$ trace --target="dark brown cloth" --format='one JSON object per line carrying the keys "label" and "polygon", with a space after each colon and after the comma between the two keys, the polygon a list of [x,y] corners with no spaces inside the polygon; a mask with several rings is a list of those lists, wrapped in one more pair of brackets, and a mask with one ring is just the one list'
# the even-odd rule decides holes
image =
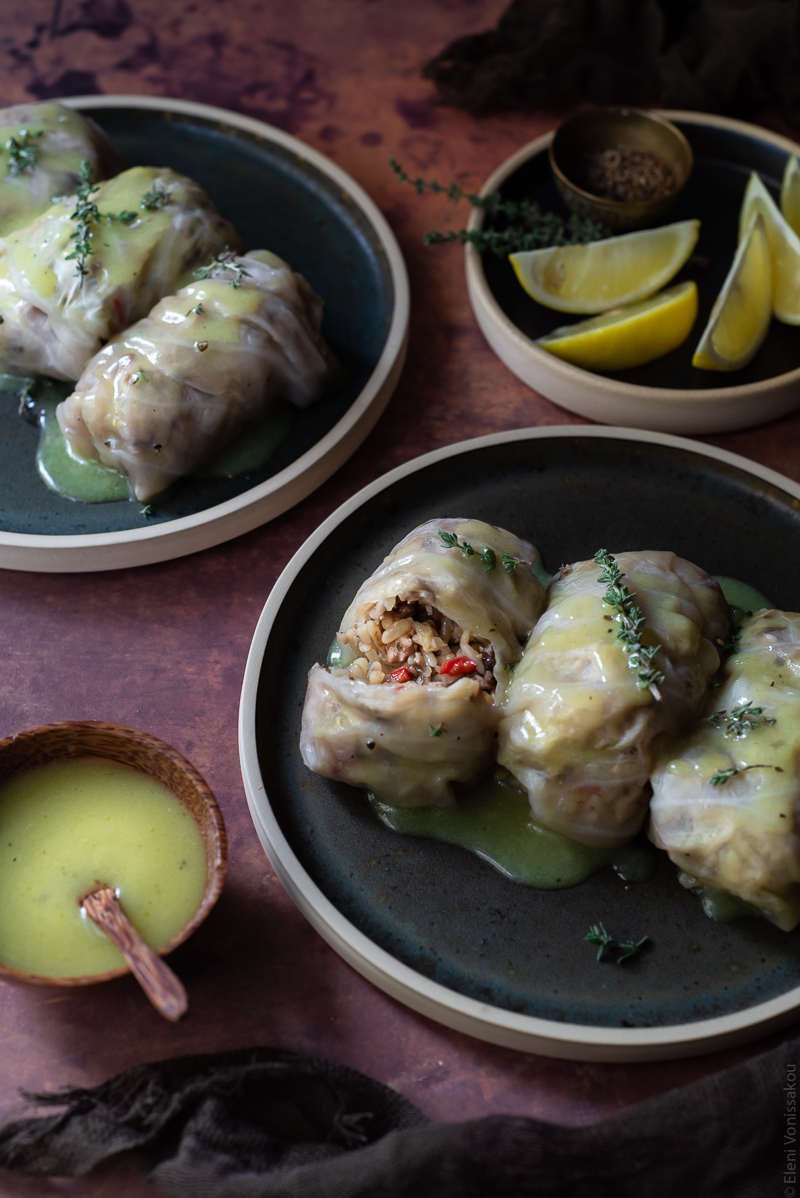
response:
{"label": "dark brown cloth", "polygon": [[424,74],[435,82],[439,102],[482,114],[494,111],[560,109],[585,99],[594,103],[650,105],[748,116],[767,106],[779,106],[788,119],[800,124],[800,0],[513,0],[494,30],[457,39],[424,67]]}
{"label": "dark brown cloth", "polygon": [[13,1122],[0,1129],[0,1167],[27,1175],[76,1175],[115,1155],[132,1161],[160,1188],[176,1198],[610,1198],[758,1198],[783,1193],[796,1167],[796,1069],[800,1040],[792,1040],[747,1062],[641,1104],[587,1128],[566,1128],[523,1117],[494,1116],[462,1123],[433,1124],[395,1091],[344,1067],[280,1050],[261,1048],[142,1065],[115,1076],[94,1089],[26,1096],[33,1102],[62,1108],[59,1114]]}

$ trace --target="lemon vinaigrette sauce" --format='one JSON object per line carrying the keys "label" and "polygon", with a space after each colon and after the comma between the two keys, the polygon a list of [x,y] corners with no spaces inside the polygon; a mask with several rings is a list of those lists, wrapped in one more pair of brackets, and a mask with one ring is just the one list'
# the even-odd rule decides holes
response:
{"label": "lemon vinaigrette sauce", "polygon": [[527,795],[515,785],[496,776],[459,791],[457,808],[402,808],[384,803],[375,794],[369,793],[370,805],[379,819],[394,831],[443,841],[472,851],[507,877],[527,885],[542,889],[559,889],[579,884],[605,866],[612,866],[625,882],[645,881],[655,871],[656,850],[642,840],[614,849],[591,847],[577,842],[537,822],[532,816]]}
{"label": "lemon vinaigrette sauce", "polygon": [[86,757],[51,762],[19,774],[0,787],[0,960],[5,965],[37,976],[72,977],[104,972],[124,965],[123,958],[99,928],[80,911],[80,898],[103,883],[115,888],[125,913],[153,949],[165,944],[189,921],[201,903],[206,883],[206,854],[202,836],[190,813],[164,785],[128,766],[104,758]]}
{"label": "lemon vinaigrette sauce", "polygon": [[[42,405],[40,411],[40,439],[36,462],[39,475],[51,489],[71,499],[94,503],[112,502],[129,499],[130,491],[126,477],[119,472],[98,462],[80,458],[71,451],[60,429],[55,414],[58,400],[48,399]],[[287,436],[293,424],[296,410],[287,403],[276,405],[266,418],[254,427],[238,435],[219,456],[196,474],[202,478],[231,478],[254,471],[266,463]]]}
{"label": "lemon vinaigrette sauce", "polygon": [[[84,459],[74,453],[64,437],[56,417],[56,408],[65,396],[57,387],[45,384],[36,402],[40,435],[36,458],[36,464],[39,475],[49,488],[70,499],[92,503],[120,502],[130,498],[130,489],[126,475],[97,461]],[[220,454],[197,472],[199,479],[231,478],[257,470],[269,460],[291,431],[298,410],[282,400],[272,405],[267,415],[256,425],[237,435]]]}

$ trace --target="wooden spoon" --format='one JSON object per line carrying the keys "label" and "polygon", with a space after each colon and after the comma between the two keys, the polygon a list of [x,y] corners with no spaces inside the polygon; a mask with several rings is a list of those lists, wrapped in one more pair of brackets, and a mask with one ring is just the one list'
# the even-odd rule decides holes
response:
{"label": "wooden spoon", "polygon": [[177,1021],[187,1012],[188,1004],[185,988],[166,962],[146,943],[124,913],[112,886],[103,886],[81,898],[80,904],[95,923],[102,929],[123,955],[132,972],[152,1004],[168,1020]]}

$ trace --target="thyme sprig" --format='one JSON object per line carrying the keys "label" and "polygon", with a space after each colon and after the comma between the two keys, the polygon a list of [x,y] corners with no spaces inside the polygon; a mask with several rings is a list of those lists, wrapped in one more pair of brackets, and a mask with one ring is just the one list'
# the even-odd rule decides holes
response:
{"label": "thyme sprig", "polygon": [[43,135],[44,131],[40,130],[32,132],[25,128],[20,128],[18,136],[12,136],[5,142],[5,147],[9,152],[9,159],[6,174],[15,177],[27,171],[33,171],[37,161],[38,147],[36,143]]}
{"label": "thyme sprig", "polygon": [[[460,539],[454,533],[439,529],[438,534],[447,548],[458,548],[466,559],[476,555],[475,549],[464,539]],[[493,571],[497,564],[497,554],[487,545],[478,557],[486,573]],[[516,558],[503,552],[500,556],[500,564],[505,571],[511,575],[520,565],[524,564],[523,559]],[[531,573],[535,572],[531,565]]]}
{"label": "thyme sprig", "polygon": [[471,545],[465,540],[460,541],[456,534],[442,530],[438,530],[438,534],[444,543],[448,548],[458,548],[466,559],[474,556],[475,551]]}
{"label": "thyme sprig", "polygon": [[630,591],[622,581],[624,577],[612,555],[602,548],[594,556],[593,561],[602,567],[598,581],[608,586],[602,601],[615,609],[620,627],[617,637],[623,644],[630,667],[637,670],[637,684],[640,688],[649,690],[656,700],[660,700],[661,696],[658,688],[665,680],[665,675],[653,667],[653,660],[661,649],[661,645],[649,646],[642,645],[641,634],[645,624],[645,618],[640,608],[635,604],[636,594]]}
{"label": "thyme sprig", "polygon": [[553,212],[544,212],[534,200],[525,199],[519,201],[505,200],[498,191],[482,196],[465,191],[455,182],[445,186],[436,181],[410,177],[395,158],[390,158],[389,165],[399,180],[412,186],[419,196],[426,191],[445,195],[455,205],[463,200],[504,224],[503,228],[463,229],[444,232],[437,230],[426,233],[423,240],[425,245],[471,244],[481,253],[489,251],[502,258],[513,252],[530,250],[546,246],[582,244],[609,236],[609,231],[601,225],[574,214],[565,219]]}
{"label": "thyme sprig", "polygon": [[737,626],[733,626],[726,640],[718,639],[718,643],[721,648],[721,655],[725,657],[738,653],[739,645],[742,635],[741,629]]}
{"label": "thyme sprig", "polygon": [[430,729],[429,733],[432,738],[438,738],[442,737],[444,730],[444,725],[440,723],[441,724],[435,725],[430,725],[429,728]]}
{"label": "thyme sprig", "polygon": [[214,269],[223,269],[233,273],[234,277],[231,281],[231,286],[236,289],[241,286],[242,277],[251,277],[250,272],[246,271],[236,260],[236,255],[233,251],[225,250],[208,264],[194,271],[193,276],[199,280],[206,280]]}
{"label": "thyme sprig", "polygon": [[639,953],[649,938],[646,934],[637,941],[620,942],[606,930],[602,922],[591,926],[584,939],[591,944],[598,946],[597,960],[602,961],[608,952],[620,950],[615,963],[619,964]]}
{"label": "thyme sprig", "polygon": [[91,197],[99,188],[99,184],[92,184],[93,167],[89,159],[83,159],[79,169],[79,185],[75,194],[75,208],[69,217],[76,223],[76,228],[69,238],[75,243],[73,251],[65,256],[67,260],[76,259],[76,273],[82,282],[88,271],[85,260],[95,253],[91,246],[92,227],[100,218],[100,212]]}
{"label": "thyme sprig", "polygon": [[715,786],[724,785],[729,779],[739,774],[752,769],[771,769],[780,773],[784,772],[782,767],[763,763],[757,763],[741,767],[733,767],[716,772],[710,779],[710,785]]}
{"label": "thyme sprig", "polygon": [[707,717],[708,722],[717,728],[723,728],[724,735],[739,739],[745,736],[748,731],[762,725],[772,725],[777,722],[776,717],[762,717],[765,708],[754,706],[746,701],[734,708],[729,712],[724,708]]}
{"label": "thyme sprig", "polygon": [[144,194],[140,202],[140,208],[143,210],[156,210],[164,207],[171,201],[171,194],[168,190],[158,187],[157,183],[154,183],[152,189]]}

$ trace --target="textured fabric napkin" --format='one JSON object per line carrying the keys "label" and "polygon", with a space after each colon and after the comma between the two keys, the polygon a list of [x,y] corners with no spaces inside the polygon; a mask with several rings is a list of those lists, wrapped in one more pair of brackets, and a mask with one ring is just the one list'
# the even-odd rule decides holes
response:
{"label": "textured fabric napkin", "polygon": [[747,1062],[641,1104],[586,1128],[566,1128],[523,1117],[493,1116],[461,1123],[433,1124],[397,1092],[347,1068],[284,1051],[262,1048],[141,1065],[113,1077],[95,1089],[26,1096],[34,1103],[61,1108],[57,1114],[10,1123],[0,1130],[0,1166],[19,1173],[39,1176],[79,1174],[111,1156],[132,1161],[163,1191],[178,1198],[612,1198],[758,1198],[790,1192],[796,1171],[796,1075],[800,1040],[792,1040]]}
{"label": "textured fabric napkin", "polygon": [[596,103],[643,104],[746,116],[765,106],[779,105],[788,119],[800,124],[800,0],[513,0],[494,30],[456,39],[425,67],[424,74],[436,84],[439,102],[480,114],[502,110],[535,110],[560,108],[584,99]]}

